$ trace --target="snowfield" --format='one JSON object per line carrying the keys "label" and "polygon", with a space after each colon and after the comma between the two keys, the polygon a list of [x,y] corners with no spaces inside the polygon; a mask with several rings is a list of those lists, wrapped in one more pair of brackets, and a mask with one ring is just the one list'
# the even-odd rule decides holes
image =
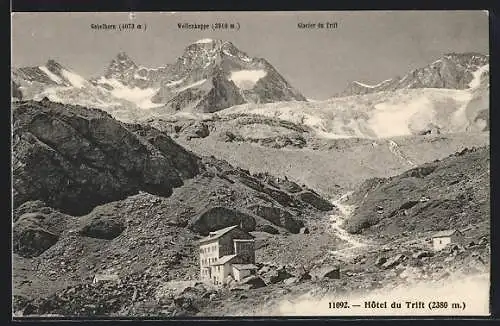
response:
{"label": "snowfield", "polygon": [[481,82],[481,77],[482,77],[484,73],[489,72],[489,64],[485,64],[487,65],[482,66],[473,73],[473,79],[469,84],[468,86],[472,89],[478,88],[480,86]]}
{"label": "snowfield", "polygon": [[260,69],[258,70],[246,70],[232,71],[230,75],[229,79],[235,83],[238,88],[245,90],[252,89],[259,80],[267,75],[267,71]]}
{"label": "snowfield", "polygon": [[63,82],[61,78],[53,73],[45,66],[39,66],[38,68],[44,72],[49,78],[58,84],[60,84]]}
{"label": "snowfield", "polygon": [[[119,81],[113,78],[107,79],[102,77],[96,82],[99,84],[108,84],[114,88],[109,92],[114,98],[125,100],[134,104],[141,109],[148,109],[158,107],[163,105],[151,102],[152,97],[158,92],[159,88],[147,88],[143,89],[138,87],[129,87],[123,84]],[[108,92],[106,89],[102,89],[103,91]]]}
{"label": "snowfield", "polygon": [[297,101],[262,104],[245,104],[233,107],[219,112],[220,115],[241,114],[249,114],[279,119],[307,126],[319,137],[328,138],[349,138],[353,137],[368,138],[383,138],[409,135],[424,132],[437,127],[442,132],[460,132],[468,130],[480,130],[484,125],[476,124],[474,120],[480,108],[471,108],[469,104],[474,94],[475,89],[458,90],[450,89],[404,89],[393,92],[383,92],[361,95],[336,98],[324,101],[304,102]]}
{"label": "snowfield", "polygon": [[87,83],[85,79],[82,77],[70,71],[64,69],[62,70],[61,71],[62,76],[67,79],[74,87],[79,88],[83,88],[86,84]]}

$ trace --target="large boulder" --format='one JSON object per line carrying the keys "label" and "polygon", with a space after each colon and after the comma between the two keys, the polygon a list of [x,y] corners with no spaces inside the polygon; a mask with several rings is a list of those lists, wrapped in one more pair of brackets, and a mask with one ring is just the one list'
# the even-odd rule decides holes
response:
{"label": "large boulder", "polygon": [[279,207],[274,206],[254,205],[248,208],[251,211],[255,214],[269,221],[278,226],[282,227],[286,229],[292,233],[299,233],[301,229],[304,225],[303,221],[297,219],[290,213],[286,210]]}
{"label": "large boulder", "polygon": [[402,254],[399,254],[389,259],[384,263],[380,266],[384,269],[389,269],[394,267],[398,265],[406,259],[408,258],[406,256]]}
{"label": "large boulder", "polygon": [[328,201],[322,198],[317,194],[314,193],[310,191],[306,191],[298,194],[298,198],[302,201],[314,207],[319,210],[324,211],[329,211],[335,208],[335,206]]}
{"label": "large boulder", "polygon": [[245,285],[249,285],[250,289],[254,289],[264,287],[266,286],[266,283],[258,276],[252,276],[254,275],[242,279],[240,283]]}
{"label": "large boulder", "polygon": [[[55,244],[66,227],[67,223],[74,218],[62,214],[50,208],[46,207],[41,203],[34,203],[34,205],[24,205],[19,209],[14,210],[14,214],[19,216],[13,225],[13,251],[23,257],[34,257],[39,255]],[[29,212],[29,209],[37,207],[37,211]],[[27,213],[22,214],[20,213],[27,211]]]}
{"label": "large boulder", "polygon": [[192,220],[189,226],[192,231],[202,234],[207,234],[211,231],[235,225],[240,225],[245,232],[254,231],[256,226],[255,218],[248,214],[235,210],[224,207],[217,206],[217,207],[208,208]]}
{"label": "large boulder", "polygon": [[296,193],[301,191],[302,189],[298,184],[285,178],[270,178],[268,181],[269,184],[275,187],[286,191],[292,193]]}
{"label": "large boulder", "polygon": [[330,264],[326,265],[315,268],[310,272],[311,276],[313,276],[317,279],[339,279],[340,277],[340,266],[339,266],[335,264]]}
{"label": "large boulder", "polygon": [[418,259],[424,258],[427,257],[431,257],[435,254],[433,252],[425,250],[421,250],[417,252],[415,252],[412,256],[413,258]]}
{"label": "large boulder", "polygon": [[279,234],[279,230],[272,226],[273,225],[267,224],[260,224],[262,225],[257,225],[256,230],[256,231],[265,232],[271,234]]}
{"label": "large boulder", "polygon": [[293,277],[293,275],[291,273],[287,272],[285,268],[284,267],[275,271],[270,277],[270,282],[273,284],[281,282],[289,278]]}
{"label": "large boulder", "polygon": [[189,140],[195,138],[204,138],[210,135],[210,131],[208,127],[205,123],[201,122],[195,122],[188,126],[184,129],[182,131],[186,136],[187,140]]}
{"label": "large boulder", "polygon": [[13,231],[13,251],[21,256],[31,258],[39,255],[55,244],[56,244],[59,238],[57,235],[49,231],[36,223],[24,223],[19,221],[14,224]]}
{"label": "large boulder", "polygon": [[381,266],[387,261],[387,258],[382,256],[380,257],[378,257],[375,262],[375,265],[380,267]]}
{"label": "large boulder", "polygon": [[308,234],[310,233],[309,228],[305,227],[304,227],[300,228],[300,229],[299,233],[304,234]]}
{"label": "large boulder", "polygon": [[336,268],[333,268],[322,275],[322,278],[335,279],[339,279],[340,277],[340,268],[338,267],[334,267]]}
{"label": "large boulder", "polygon": [[115,238],[121,234],[126,228],[123,222],[117,219],[111,217],[99,216],[91,219],[88,224],[84,225],[80,231],[81,235],[93,238],[111,240]]}

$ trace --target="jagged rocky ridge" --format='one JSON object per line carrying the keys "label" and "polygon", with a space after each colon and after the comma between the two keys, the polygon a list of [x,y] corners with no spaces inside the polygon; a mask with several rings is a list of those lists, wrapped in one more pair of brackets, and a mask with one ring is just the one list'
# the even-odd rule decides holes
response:
{"label": "jagged rocky ridge", "polygon": [[359,95],[384,91],[392,91],[400,89],[427,88],[466,89],[473,86],[469,84],[475,79],[474,74],[479,73],[488,73],[489,55],[471,52],[469,53],[449,53],[430,64],[424,67],[415,69],[401,77],[397,77],[383,81],[376,85],[369,85],[358,82],[353,82],[342,92],[337,96],[344,96]]}

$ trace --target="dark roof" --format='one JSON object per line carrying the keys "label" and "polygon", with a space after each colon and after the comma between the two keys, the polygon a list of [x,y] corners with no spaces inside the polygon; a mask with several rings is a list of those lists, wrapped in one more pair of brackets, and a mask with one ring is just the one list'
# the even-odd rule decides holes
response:
{"label": "dark roof", "polygon": [[234,255],[229,255],[223,256],[218,259],[214,262],[209,265],[213,266],[222,265],[230,261],[238,255],[232,254]]}
{"label": "dark roof", "polygon": [[203,238],[199,240],[200,244],[202,242],[210,241],[219,238],[230,231],[236,228],[238,228],[238,225],[234,225],[234,226],[227,227],[222,229],[211,232],[210,232],[208,236]]}
{"label": "dark roof", "polygon": [[247,270],[258,269],[258,267],[253,264],[233,264],[233,267],[239,270]]}
{"label": "dark roof", "polygon": [[447,237],[451,236],[456,233],[461,233],[457,230],[454,229],[450,230],[446,230],[440,231],[434,234],[433,236],[434,238],[439,237]]}

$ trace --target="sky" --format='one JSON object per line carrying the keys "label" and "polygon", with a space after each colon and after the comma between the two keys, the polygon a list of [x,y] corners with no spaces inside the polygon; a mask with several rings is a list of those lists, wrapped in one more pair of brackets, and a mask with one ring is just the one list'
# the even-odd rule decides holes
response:
{"label": "sky", "polygon": [[[241,50],[254,57],[263,57],[273,65],[289,83],[311,99],[326,99],[341,91],[354,80],[369,84],[374,84],[426,65],[448,52],[477,52],[488,54],[489,48],[488,13],[484,11],[334,11],[330,12],[190,12],[181,13],[159,12],[115,13],[68,12],[46,13],[12,13],[12,66],[17,67],[42,65],[49,59],[55,60],[86,78],[101,75],[118,52],[125,51],[139,66],[156,67],[175,62],[189,44],[203,38],[221,39],[230,41]],[[239,23],[239,30],[183,30],[178,28],[178,23],[214,24],[218,22]],[[121,31],[97,30],[90,28],[91,24],[120,24],[124,23],[146,24],[146,30]],[[298,28],[298,23],[315,23],[337,22],[337,28]]]}

